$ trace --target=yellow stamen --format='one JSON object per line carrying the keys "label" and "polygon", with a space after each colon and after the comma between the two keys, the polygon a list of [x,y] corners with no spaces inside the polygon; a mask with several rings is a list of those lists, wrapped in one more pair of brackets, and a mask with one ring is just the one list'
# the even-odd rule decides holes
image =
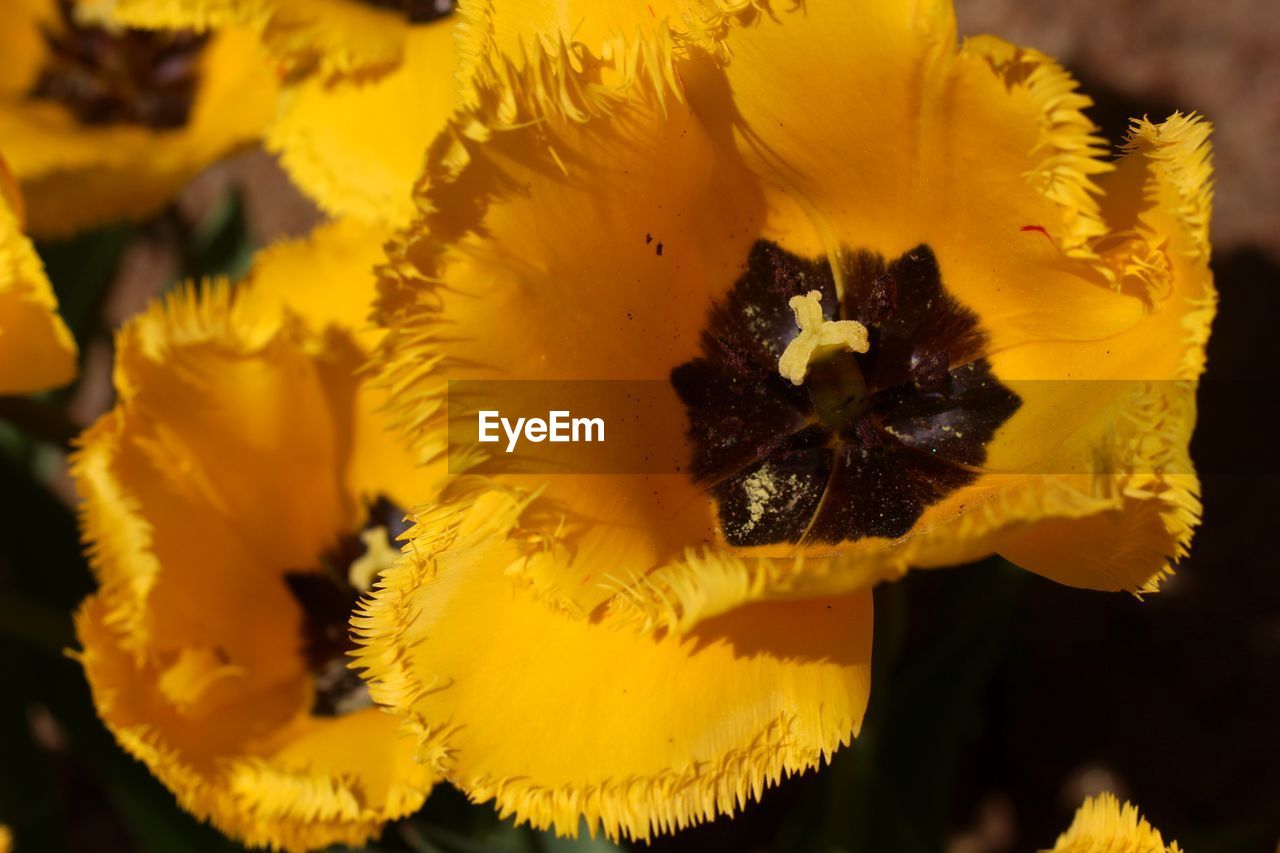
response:
{"label": "yellow stamen", "polygon": [[821,292],[814,290],[803,296],[792,297],[788,303],[794,313],[800,331],[788,345],[779,360],[779,373],[797,386],[803,384],[810,364],[832,353],[840,350],[864,353],[869,349],[867,328],[855,320],[824,321],[820,304]]}

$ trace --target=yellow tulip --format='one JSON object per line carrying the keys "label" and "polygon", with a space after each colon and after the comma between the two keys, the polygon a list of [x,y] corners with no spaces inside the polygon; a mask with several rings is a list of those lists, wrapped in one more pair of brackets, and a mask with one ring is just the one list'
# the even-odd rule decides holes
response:
{"label": "yellow tulip", "polygon": [[[1198,485],[1186,451],[1215,296],[1208,267],[1209,125],[1194,116],[1135,122],[1121,158],[1109,163],[1072,78],[1045,55],[986,36],[958,43],[951,4],[816,0],[790,9],[763,3],[545,4],[490,1],[461,8],[470,94],[431,150],[417,200],[421,215],[393,244],[381,275],[377,320],[389,331],[376,357],[401,429],[424,457],[468,466],[416,520],[407,559],[389,572],[357,623],[375,698],[405,714],[427,760],[467,793],[531,823],[574,833],[582,816],[612,835],[643,837],[732,811],[780,775],[810,767],[856,732],[866,700],[867,590],[912,568],[948,566],[996,553],[1063,583],[1108,590],[1151,591],[1185,549],[1199,516]],[[642,414],[651,432],[687,438],[683,471],[634,475],[514,473],[520,458],[450,438],[450,380],[641,380],[665,388]]]}
{"label": "yellow tulip", "polygon": [[408,506],[431,495],[431,471],[420,468],[383,433],[377,413],[383,394],[355,375],[366,357],[370,333],[362,328],[379,250],[378,233],[348,223],[326,226],[311,239],[271,249],[259,260],[247,285],[185,288],[131,321],[117,337],[116,406],[85,433],[72,465],[82,504],[83,531],[100,588],[77,614],[81,656],[99,713],[121,744],[171,789],[183,807],[244,842],[299,852],[336,843],[360,845],[388,821],[412,813],[422,804],[434,777],[414,760],[414,743],[400,734],[398,720],[372,704],[359,678],[348,667],[348,618],[358,595],[399,550],[392,540]]}
{"label": "yellow tulip", "polygon": [[454,31],[450,14],[453,3],[428,0],[115,0],[117,15],[133,24],[145,27],[210,29],[231,25],[251,26],[286,70],[287,81],[266,140],[298,185],[334,216],[356,216],[368,222],[401,223],[415,212],[410,191],[421,169],[424,149],[443,125],[456,102]]}
{"label": "yellow tulip", "polygon": [[258,138],[270,116],[276,89],[276,74],[248,30],[228,29],[206,39],[189,33],[160,35],[125,30],[102,18],[102,11],[80,16],[72,0],[15,0],[0,15],[0,53],[7,58],[0,72],[0,132],[10,164],[27,197],[29,230],[37,236],[58,236],[115,219],[147,217],[163,207],[197,172],[235,148]]}

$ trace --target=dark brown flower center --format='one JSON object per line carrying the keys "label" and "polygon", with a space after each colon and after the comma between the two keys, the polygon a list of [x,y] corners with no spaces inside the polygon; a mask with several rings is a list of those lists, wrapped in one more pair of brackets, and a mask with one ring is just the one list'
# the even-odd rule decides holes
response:
{"label": "dark brown flower center", "polygon": [[[747,269],[723,302],[713,307],[701,340],[702,356],[674,369],[670,379],[687,409],[693,454],[692,477],[712,491],[725,540],[741,547],[781,543],[834,543],[872,536],[895,537],[905,534],[929,506],[976,477],[993,434],[1019,407],[1021,400],[994,377],[983,355],[986,340],[975,315],[944,291],[936,258],[925,244],[890,262],[868,251],[842,251],[838,257],[845,285],[843,301],[837,297],[833,273],[825,258],[808,260],[761,240],[751,250]],[[870,348],[866,353],[841,352],[813,363],[802,386],[780,376],[777,361],[797,331],[789,299],[818,290],[825,320],[857,320],[869,329]]]}
{"label": "dark brown flower center", "polygon": [[129,29],[115,31],[76,22],[73,0],[59,0],[60,26],[43,28],[43,36],[49,50],[46,63],[30,93],[33,98],[52,100],[64,104],[84,125],[134,124],[159,129],[181,128],[187,123],[198,86],[198,60],[208,37],[187,32],[152,32]]}
{"label": "dark brown flower center", "polygon": [[358,0],[366,5],[401,13],[412,24],[430,23],[450,15],[456,6],[454,0]]}
{"label": "dark brown flower center", "polygon": [[407,530],[404,511],[385,497],[381,496],[369,506],[365,522],[360,529],[341,537],[334,547],[321,556],[320,565],[311,570],[286,572],[284,581],[303,612],[302,651],[314,680],[315,689],[312,714],[316,716],[338,716],[372,706],[365,682],[347,666],[356,645],[350,633],[349,619],[366,587],[353,583],[353,568],[369,551],[365,535],[385,536],[389,547],[398,550],[397,538]]}

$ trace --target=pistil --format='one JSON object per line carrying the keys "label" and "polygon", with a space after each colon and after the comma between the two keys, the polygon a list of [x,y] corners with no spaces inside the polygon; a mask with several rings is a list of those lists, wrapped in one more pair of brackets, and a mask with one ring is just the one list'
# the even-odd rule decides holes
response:
{"label": "pistil", "polygon": [[791,297],[788,304],[794,313],[799,332],[789,343],[778,361],[779,374],[798,386],[804,384],[810,365],[839,352],[867,353],[869,346],[868,332],[864,325],[854,320],[829,321],[823,318],[820,291],[813,290],[804,295]]}

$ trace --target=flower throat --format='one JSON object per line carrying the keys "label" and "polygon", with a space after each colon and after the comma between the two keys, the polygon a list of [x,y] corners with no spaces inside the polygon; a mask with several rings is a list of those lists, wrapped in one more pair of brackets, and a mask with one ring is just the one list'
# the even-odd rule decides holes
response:
{"label": "flower throat", "polygon": [[373,706],[365,682],[347,666],[356,645],[350,634],[349,620],[360,596],[370,588],[379,571],[389,566],[400,552],[396,539],[408,529],[404,511],[384,496],[379,496],[367,509],[365,521],[359,529],[340,538],[332,548],[322,554],[316,568],[285,573],[285,583],[302,610],[302,652],[312,676],[315,690],[311,713],[316,716],[339,716]]}
{"label": "flower throat", "polygon": [[67,107],[83,125],[96,126],[127,124],[144,126],[159,130],[181,128],[187,124],[198,86],[198,60],[209,38],[186,31],[154,32],[130,29],[115,31],[77,21],[74,0],[58,0],[60,27],[43,27],[43,36],[49,52],[44,66],[29,94],[34,99],[57,101]]}
{"label": "flower throat", "polygon": [[839,295],[827,257],[803,258],[760,240],[752,247],[744,272],[723,300],[712,308],[701,338],[701,356],[674,369],[670,379],[688,414],[693,478],[715,498],[721,531],[730,546],[745,547],[791,543],[831,544],[871,537],[895,538],[906,533],[929,506],[975,479],[995,431],[1020,407],[1020,398],[997,380],[984,356],[987,341],[976,314],[947,294],[934,253],[923,244],[890,261],[867,250],[840,249],[836,256],[846,288]]}

